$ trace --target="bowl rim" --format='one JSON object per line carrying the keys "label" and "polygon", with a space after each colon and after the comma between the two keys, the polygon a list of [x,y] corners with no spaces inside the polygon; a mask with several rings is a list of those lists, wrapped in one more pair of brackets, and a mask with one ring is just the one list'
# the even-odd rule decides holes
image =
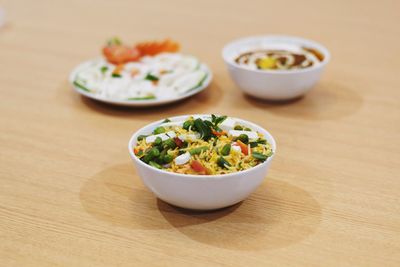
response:
{"label": "bowl rim", "polygon": [[[318,69],[323,68],[326,64],[330,62],[331,56],[330,52],[326,47],[319,43],[310,39],[308,39],[296,36],[285,35],[275,34],[269,35],[258,35],[246,37],[235,39],[226,44],[222,49],[221,54],[224,61],[227,65],[243,70],[258,73],[270,74],[283,75],[301,73],[307,72]],[[263,39],[269,40],[281,39],[300,43],[304,43],[316,49],[324,55],[324,59],[320,64],[307,68],[291,70],[257,70],[250,69],[235,63],[231,62],[227,55],[227,50],[232,48],[233,46],[240,45],[240,43],[259,40]]]}
{"label": "bowl rim", "polygon": [[[167,176],[174,176],[183,177],[187,179],[223,179],[238,175],[244,175],[255,170],[267,165],[271,162],[274,157],[276,153],[276,142],[273,136],[266,130],[262,127],[256,124],[246,120],[234,117],[227,116],[230,118],[238,120],[244,122],[250,126],[261,129],[265,137],[271,145],[273,150],[273,155],[263,162],[254,167],[241,171],[226,174],[210,175],[188,174],[182,174],[158,169],[147,164],[143,162],[138,158],[136,156],[133,151],[133,145],[136,141],[138,136],[143,132],[145,128],[152,126],[156,127],[164,121],[163,119],[147,124],[132,134],[130,139],[128,143],[128,150],[131,157],[135,162],[142,166],[151,170]],[[181,115],[170,117],[168,118],[174,121],[173,119],[186,118],[191,116],[195,116],[202,117],[210,116],[212,114],[190,114],[186,115]]]}

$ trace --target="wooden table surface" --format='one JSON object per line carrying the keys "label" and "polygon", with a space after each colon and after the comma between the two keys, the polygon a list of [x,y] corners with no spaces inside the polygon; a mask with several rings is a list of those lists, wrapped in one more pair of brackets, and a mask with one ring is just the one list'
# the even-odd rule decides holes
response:
{"label": "wooden table surface", "polygon": [[[0,32],[0,266],[316,266],[400,266],[400,74],[400,2],[390,1],[225,1],[200,1],[190,3],[185,1],[27,1],[13,0],[0,3],[7,11],[7,24]],[[275,136],[278,146],[277,155],[264,182],[250,198],[238,205],[218,211],[202,213],[177,209],[155,198],[142,184],[127,152],[127,140],[135,130],[154,120],[180,114],[215,112],[243,118],[264,126]],[[84,60],[98,56],[100,48],[106,39],[116,35],[129,42],[171,37],[182,42],[183,52],[194,54],[210,65],[215,78],[207,90],[183,102],[159,108],[145,109],[116,108],[88,100],[73,92],[67,82],[67,77],[72,68]],[[315,40],[330,48],[332,58],[320,83],[301,100],[283,104],[266,103],[244,96],[229,78],[220,55],[223,45],[238,37],[277,33],[296,35]]]}

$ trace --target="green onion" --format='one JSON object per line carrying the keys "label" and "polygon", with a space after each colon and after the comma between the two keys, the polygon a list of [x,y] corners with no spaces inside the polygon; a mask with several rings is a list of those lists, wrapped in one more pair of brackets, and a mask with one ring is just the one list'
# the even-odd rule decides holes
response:
{"label": "green onion", "polygon": [[160,79],[158,77],[153,75],[149,73],[148,73],[144,79],[146,80],[153,81],[157,81]]}
{"label": "green onion", "polygon": [[234,128],[234,130],[243,130],[243,127],[239,125],[236,125]]}
{"label": "green onion", "polygon": [[171,120],[167,118],[161,123],[166,123],[171,122]]}
{"label": "green onion", "polygon": [[210,148],[207,146],[201,146],[203,147],[199,147],[191,149],[189,151],[190,154],[193,155],[199,154],[204,151],[206,151]]}
{"label": "green onion", "polygon": [[166,129],[164,127],[160,126],[161,127],[156,127],[158,128],[154,129],[153,134],[159,134],[167,132],[166,131]]}
{"label": "green onion", "polygon": [[231,149],[231,145],[230,144],[226,144],[226,146],[225,144],[221,150],[221,154],[225,156],[229,155]]}
{"label": "green onion", "polygon": [[112,77],[115,78],[121,78],[122,76],[120,74],[116,73],[112,73]]}
{"label": "green onion", "polygon": [[245,126],[244,131],[251,131],[253,130],[247,127],[246,128]]}

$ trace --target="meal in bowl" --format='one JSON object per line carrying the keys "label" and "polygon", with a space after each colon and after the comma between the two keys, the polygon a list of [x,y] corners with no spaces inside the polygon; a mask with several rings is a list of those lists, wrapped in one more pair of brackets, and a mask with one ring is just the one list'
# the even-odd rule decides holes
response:
{"label": "meal in bowl", "polygon": [[251,69],[268,70],[286,70],[301,69],[311,67],[318,64],[323,61],[324,58],[322,54],[316,49],[299,46],[290,46],[286,45],[287,49],[267,49],[250,51],[243,53],[236,57],[235,62],[240,65],[247,67]]}
{"label": "meal in bowl", "polygon": [[201,116],[190,116],[183,120],[177,121],[171,121],[167,119],[156,127],[151,134],[138,136],[136,144],[132,149],[136,157],[145,163],[153,167],[171,172],[185,174],[210,175],[219,175],[237,172],[249,169],[258,165],[266,160],[274,154],[271,145],[260,132],[258,132],[247,125],[243,125],[232,117],[211,115],[207,117]]}
{"label": "meal in bowl", "polygon": [[179,53],[180,45],[172,40],[167,40],[160,42],[144,42],[131,46],[123,44],[119,39],[114,38],[107,43],[103,50],[104,58],[87,62],[78,67],[72,76],[72,83],[76,88],[100,99],[107,99],[127,101],[134,101],[157,100],[177,98],[203,86],[207,78],[210,74],[207,67],[203,64],[195,57]]}

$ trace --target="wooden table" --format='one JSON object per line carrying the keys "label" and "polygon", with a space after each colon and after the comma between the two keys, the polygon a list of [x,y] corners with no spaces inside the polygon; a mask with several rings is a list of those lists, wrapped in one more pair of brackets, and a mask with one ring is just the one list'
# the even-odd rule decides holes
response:
{"label": "wooden table", "polygon": [[[400,266],[400,77],[400,21],[398,1],[336,1],[329,4],[322,1],[226,1],[199,1],[192,3],[181,1],[13,1],[3,3],[8,15],[8,24],[0,30],[0,259],[0,266],[318,266]],[[128,156],[127,141],[135,130],[154,120],[180,114],[213,112],[226,114],[254,121],[268,129],[277,139],[278,151],[269,174],[262,186],[243,203],[224,210],[203,213],[180,210],[156,199],[142,184]],[[150,109],[116,108],[88,100],[73,92],[67,82],[67,74],[80,62],[97,56],[104,41],[114,34],[130,42],[168,37],[181,41],[184,52],[196,55],[209,64],[215,76],[211,86],[201,94],[174,105]],[[290,103],[275,104],[258,101],[243,95],[229,78],[220,55],[223,45],[238,37],[273,33],[291,34],[313,39],[326,45],[332,53],[332,60],[317,87],[304,98]]]}

